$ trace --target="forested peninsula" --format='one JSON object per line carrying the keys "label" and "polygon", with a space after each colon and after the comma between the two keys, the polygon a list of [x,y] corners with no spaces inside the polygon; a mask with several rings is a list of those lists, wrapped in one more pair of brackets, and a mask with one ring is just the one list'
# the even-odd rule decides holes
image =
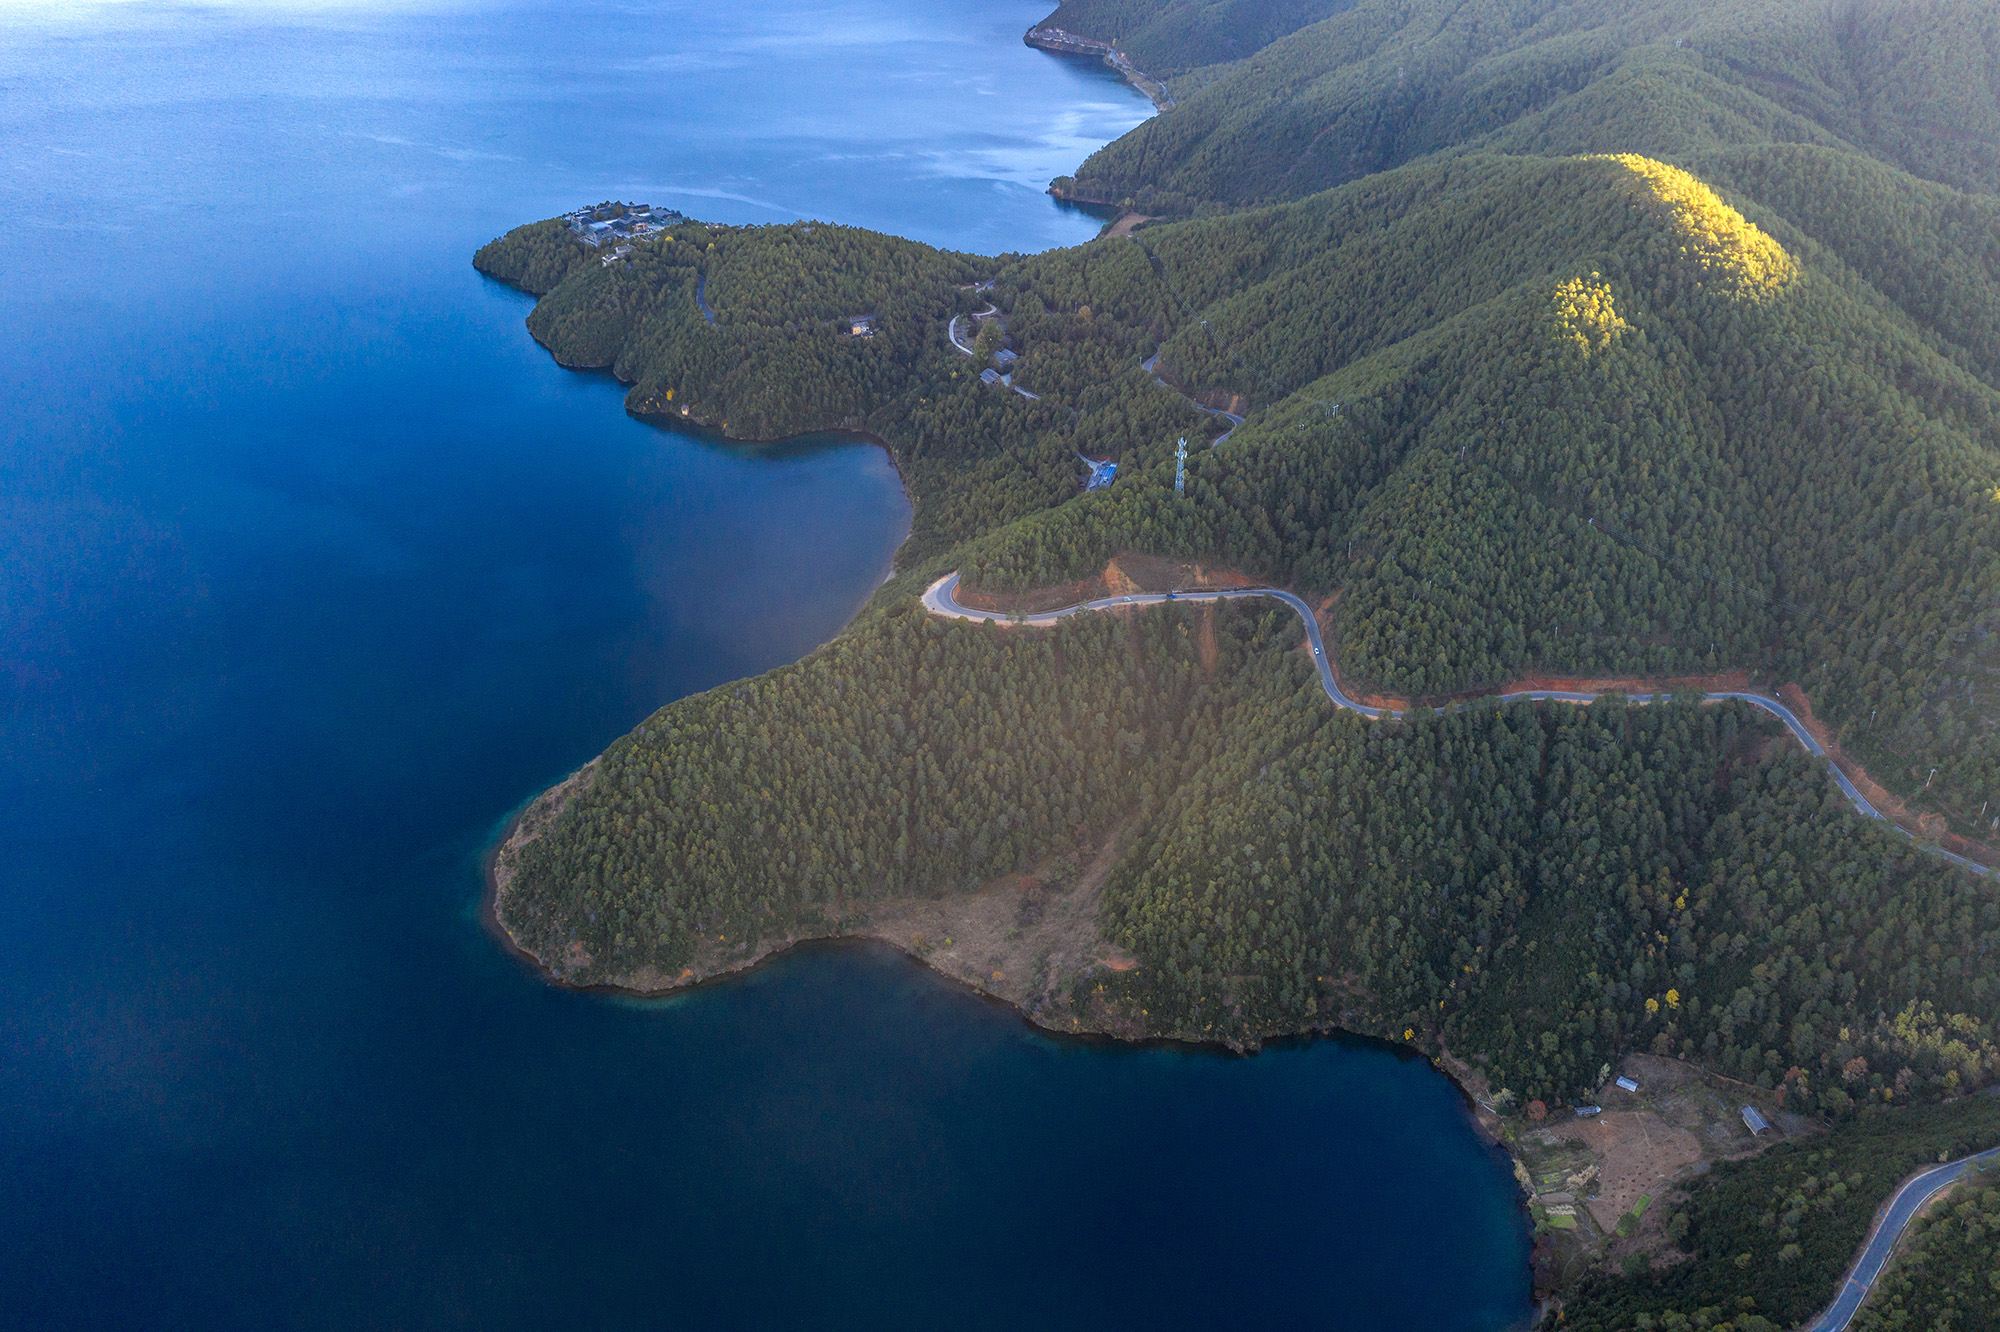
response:
{"label": "forested peninsula", "polygon": [[[1171,90],[1173,105],[1053,184],[1058,193],[1120,201],[1151,219],[1125,234],[1038,255],[970,256],[823,221],[745,228],[681,219],[613,250],[563,218],[522,226],[479,251],[479,270],[538,296],[528,329],[564,364],[613,370],[633,412],[761,441],[830,428],[864,432],[891,451],[916,509],[896,573],[841,636],[794,665],[667,705],[527,812],[497,854],[495,914],[510,937],[562,981],[655,990],[698,981],[807,936],[879,934],[1062,1029],[1237,1043],[1341,1026],[1425,1051],[1481,1096],[1510,1138],[1563,1107],[1598,1101],[1620,1061],[1654,1058],[1787,1117],[1787,1151],[1840,1157],[1841,1198],[1860,1197],[1933,1146],[2000,1141],[1985,1089],[2000,1075],[1997,887],[1924,851],[1935,840],[1992,864],[2000,834],[2000,78],[2000,12],[1972,0],[1358,0],[1068,0],[1047,24],[1119,49]],[[1775,1327],[1832,1296],[1849,1220],[1761,1260],[1742,1235],[1807,1230],[1827,1181],[1786,1175],[1799,1220],[1718,1167],[1544,1280],[1577,1328]],[[1485,696],[1521,679],[1734,680],[1798,700],[1920,837],[1859,817],[1785,734],[1742,705],[1501,702]],[[1267,601],[1089,614],[1040,630],[938,619],[919,597],[954,570],[969,605],[1038,609],[1128,590],[1260,582],[1310,602],[1348,689],[1409,704],[1381,722],[1329,708],[1295,618]],[[1085,491],[1085,459],[1118,463],[1112,484]]]}

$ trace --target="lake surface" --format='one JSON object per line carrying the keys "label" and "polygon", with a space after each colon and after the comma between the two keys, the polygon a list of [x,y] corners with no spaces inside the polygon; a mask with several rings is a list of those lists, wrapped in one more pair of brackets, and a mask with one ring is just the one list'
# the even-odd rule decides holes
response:
{"label": "lake surface", "polygon": [[1056,1041],[884,949],[817,946],[695,995],[653,1004],[548,989],[479,929],[479,858],[510,810],[669,699],[796,658],[836,631],[885,574],[909,511],[880,450],[831,439],[744,450],[630,421],[611,380],[557,369],[521,328],[529,301],[474,274],[471,250],[512,225],[606,198],[640,199],[735,223],[821,216],[987,253],[1080,242],[1098,222],[1049,202],[1040,187],[1150,110],[1103,69],[1027,50],[1017,37],[1044,9],[1000,0],[617,6],[8,6],[0,57],[0,845],[0,1322],[30,1328],[1170,1327],[1501,1328],[1526,1313],[1526,1237],[1505,1163],[1477,1143],[1456,1090],[1424,1064],[1368,1044],[1319,1041],[1248,1058]]}

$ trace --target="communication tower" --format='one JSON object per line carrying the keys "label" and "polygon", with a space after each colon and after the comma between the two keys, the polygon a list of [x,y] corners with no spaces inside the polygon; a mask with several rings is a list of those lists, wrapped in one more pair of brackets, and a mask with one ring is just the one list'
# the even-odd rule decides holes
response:
{"label": "communication tower", "polygon": [[1185,472],[1186,442],[1184,436],[1179,440],[1176,456],[1176,476],[1175,487],[1177,494],[1185,494]]}

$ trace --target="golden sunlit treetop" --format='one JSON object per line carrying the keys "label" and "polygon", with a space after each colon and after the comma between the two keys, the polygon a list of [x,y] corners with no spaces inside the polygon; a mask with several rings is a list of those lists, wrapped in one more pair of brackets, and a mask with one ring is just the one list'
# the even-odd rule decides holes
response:
{"label": "golden sunlit treetop", "polygon": [[1614,162],[1624,168],[1647,200],[1663,210],[1682,243],[1680,252],[1698,264],[1707,276],[1739,297],[1760,298],[1781,289],[1797,275],[1797,265],[1782,246],[1723,200],[1707,185],[1685,170],[1636,154],[1592,155],[1585,160]]}
{"label": "golden sunlit treetop", "polygon": [[1553,316],[1561,337],[1572,342],[1586,354],[1606,348],[1618,336],[1631,328],[1615,307],[1611,289],[1594,271],[1588,278],[1578,277],[1559,284],[1552,294]]}

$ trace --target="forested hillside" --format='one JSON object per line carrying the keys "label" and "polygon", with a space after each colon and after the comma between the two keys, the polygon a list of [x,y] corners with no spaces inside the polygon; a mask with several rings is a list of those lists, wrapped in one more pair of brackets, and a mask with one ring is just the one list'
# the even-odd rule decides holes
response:
{"label": "forested hillside", "polygon": [[1333,625],[1344,670],[1400,693],[1442,696],[1531,673],[1663,675],[1750,664],[1799,681],[1851,744],[1944,772],[1965,795],[2000,790],[2000,751],[1991,728],[1966,723],[1980,699],[2000,595],[2000,399],[1983,378],[1975,316],[1923,326],[1815,242],[1762,209],[1767,232],[1690,175],[1641,159],[1468,157],[1404,168],[1295,205],[1155,230],[1128,244],[1154,261],[1136,284],[1110,264],[1056,253],[1005,272],[995,286],[1039,320],[1051,299],[1169,328],[1161,359],[1190,387],[1268,403],[1220,449],[1190,459],[1187,497],[1175,496],[1164,442],[1139,454],[1126,482],[994,534],[966,554],[967,583],[1009,590],[1075,579],[1124,547],[1215,559],[1300,588],[1342,592]]}
{"label": "forested hillside", "polygon": [[1990,194],[2000,187],[2000,11],[1977,0],[1360,0],[1353,8],[1302,28],[1179,95],[1179,105],[1098,152],[1077,169],[1073,188],[1094,198],[1136,197],[1145,211],[1296,198],[1437,152],[1471,148],[1536,153],[1633,152],[1674,160],[1721,147],[1769,143],[1815,144],[1864,152],[1932,181]]}
{"label": "forested hillside", "polygon": [[[916,505],[898,573],[842,637],[792,667],[667,706],[541,807],[502,857],[501,920],[566,979],[659,987],[714,973],[772,940],[839,931],[876,901],[967,891],[1117,835],[1095,919],[1135,969],[1045,959],[1061,1025],[1239,1041],[1337,1024],[1462,1058],[1517,1104],[1577,1100],[1628,1050],[1690,1059],[1834,1125],[1908,1102],[1945,1103],[2000,1076],[2000,897],[1880,823],[1861,820],[1789,738],[1738,706],[1449,706],[1526,675],[1666,678],[1731,671],[1802,690],[1820,722],[1913,812],[1981,838],[2000,827],[2000,218],[1995,13],[1974,3],[1780,0],[1362,0],[1351,8],[1291,1],[1072,0],[1050,21],[1186,76],[1179,105],[1095,156],[1078,178],[1176,213],[1131,235],[1034,256],[971,257],[822,222],[748,228],[688,222],[619,256],[581,244],[560,220],[522,227],[479,252],[480,269],[541,296],[528,326],[565,363],[614,368],[634,410],[756,440],[833,427],[864,430],[891,449]],[[1048,631],[942,622],[917,603],[931,578],[958,569],[969,597],[1110,584],[1113,560],[1145,556],[1271,580],[1319,605],[1329,652],[1350,684],[1447,708],[1374,724],[1329,708],[1290,612],[1247,605],[1080,617]],[[1751,1253],[1761,1311],[1793,1318],[1848,1235],[1803,1210],[1748,1248],[1725,1173],[1690,1204],[1683,1275],[1598,1286],[1572,1313],[1618,1329],[1723,1308]],[[1082,455],[1121,463],[1113,486],[1084,495]]]}
{"label": "forested hillside", "polygon": [[[577,267],[537,308],[533,328],[567,362],[616,366],[640,412],[677,411],[759,437],[844,425],[872,430],[896,450],[919,506],[906,564],[992,530],[963,560],[968,585],[1013,590],[1080,578],[1123,548],[1222,561],[1301,588],[1343,592],[1333,628],[1344,670],[1360,680],[1421,697],[1477,689],[1529,672],[1671,674],[1746,665],[1800,681],[1849,744],[1903,767],[1940,767],[1961,803],[2000,781],[1992,730],[1973,725],[2000,586],[1990,319],[1992,208],[1922,195],[1894,210],[1911,247],[1850,246],[1854,264],[1753,203],[1763,228],[1689,174],[1635,157],[1512,158],[1478,155],[1408,167],[1298,204],[1185,224],[1002,266],[827,227],[712,230],[694,225],[619,264]],[[943,335],[951,315],[988,295],[1003,308],[1029,397],[984,387]],[[1186,500],[1170,490],[1172,439],[1214,428],[1138,364],[1151,352],[1188,390],[1265,407],[1220,450],[1194,456]],[[1868,193],[1848,177],[1760,157],[1736,168],[1812,196],[1811,181],[1832,178],[1836,196]],[[1078,452],[1122,460],[1121,485],[1074,502]],[[897,256],[868,286],[835,284],[857,256]],[[1919,281],[1911,248],[1965,280],[1942,286]],[[837,310],[877,314],[878,335],[857,339]],[[693,293],[705,281],[717,322],[704,321]],[[999,269],[988,292],[956,280]]]}
{"label": "forested hillside", "polygon": [[[1935,874],[1916,852],[1891,848],[1845,813],[1809,765],[1762,741],[1747,713],[1691,706],[1630,712],[1617,702],[1581,710],[1511,706],[1381,727],[1327,714],[1308,691],[1296,709],[1271,708],[1257,731],[1178,785],[1106,890],[1110,926],[1153,964],[1125,981],[1142,1007],[1179,1031],[1287,1030],[1333,1008],[1389,1035],[1432,1033],[1453,1050],[1476,1051],[1494,1084],[1522,1098],[1566,1100],[1598,1083],[1601,1061],[1631,1047],[1694,1058],[1744,1080],[1791,1087],[1803,1104],[1836,1114],[1884,1094],[1923,1097],[1989,1080],[2000,1066],[1990,1029],[1968,1013],[1991,1012],[1999,995],[1977,961],[2000,939],[2000,914],[1969,880]],[[1881,1083],[1841,1081],[1839,1071],[1859,1056],[1884,1073]],[[1923,958],[1929,939],[1952,941],[1935,959]],[[1837,914],[1843,924],[1830,940],[1823,921]]]}
{"label": "forested hillside", "polygon": [[[1565,1301],[1561,1326],[1580,1332],[1625,1332],[1629,1329],[1733,1328],[1734,1332],[1770,1332],[1803,1325],[1829,1302],[1871,1225],[1875,1211],[1900,1180],[1924,1167],[2000,1145],[2000,1102],[1982,1096],[1942,1107],[1876,1111],[1819,1140],[1782,1144],[1759,1158],[1723,1164],[1694,1184],[1667,1227],[1679,1260],[1659,1273],[1593,1277]],[[1854,1327],[1970,1330],[1993,1326],[1981,1313],[1994,1308],[1990,1240],[1984,1218],[1994,1207],[1990,1191],[1949,1207],[1899,1260]],[[1949,1308],[1963,1321],[1931,1321]]]}
{"label": "forested hillside", "polygon": [[1043,25],[1111,44],[1122,50],[1140,69],[1157,78],[1167,78],[1200,67],[1222,64],[1247,57],[1279,38],[1352,6],[1355,0],[1065,0]]}
{"label": "forested hillside", "polygon": [[[978,887],[1135,810],[1142,829],[1104,893],[1108,927],[1148,964],[1102,983],[1158,1030],[1240,1040],[1329,1021],[1481,1053],[1494,1081],[1528,1099],[1565,1098],[1593,1084],[1601,1061],[1628,1047],[1693,1057],[1837,1115],[1869,1101],[1927,1097],[1988,1081],[2000,1067],[1989,1021],[2000,983],[1978,963],[2000,940],[2000,915],[1987,892],[1849,814],[1815,768],[1777,745],[1752,712],[1704,707],[1541,709],[1525,703],[1375,726],[1328,709],[1296,647],[1288,612],[1235,609],[1080,619],[1045,635],[939,621],[899,603],[799,665],[668,707],[606,753],[571,812],[521,851],[503,917],[519,941],[578,981],[671,977],[710,945],[746,947],[767,933],[824,933],[869,898]],[[1841,1076],[1859,1057],[1873,1078]]]}
{"label": "forested hillside", "polygon": [[[905,565],[943,551],[970,536],[1064,501],[1075,493],[1082,472],[1077,453],[1119,456],[1127,441],[1198,428],[1203,416],[1173,394],[1148,391],[1127,331],[1090,323],[1043,340],[1035,355],[1035,382],[1064,394],[1035,399],[982,386],[973,362],[950,347],[949,320],[987,304],[975,281],[1006,261],[945,253],[896,237],[815,223],[770,227],[721,227],[692,221],[608,264],[557,220],[521,227],[483,248],[474,259],[480,270],[543,297],[530,317],[529,328],[565,365],[608,368],[632,385],[626,404],[636,415],[692,420],[740,438],[772,439],[836,427],[865,431],[888,443],[916,503],[912,534],[898,557]],[[855,336],[851,320],[873,315],[871,336]]]}

